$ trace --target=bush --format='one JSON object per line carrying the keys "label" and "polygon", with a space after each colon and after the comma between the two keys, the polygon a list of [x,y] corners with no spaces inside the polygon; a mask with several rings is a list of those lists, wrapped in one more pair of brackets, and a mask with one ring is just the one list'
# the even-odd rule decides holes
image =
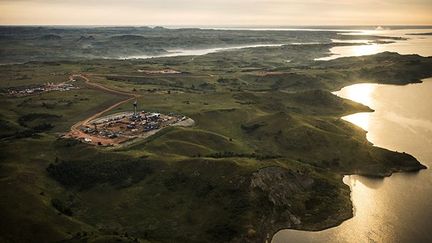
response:
{"label": "bush", "polygon": [[117,161],[61,161],[57,163],[53,163],[48,166],[47,171],[50,176],[62,184],[67,187],[75,187],[81,190],[89,189],[97,184],[107,183],[111,185],[123,186],[137,183],[153,172],[153,168],[149,162],[144,160],[119,160]]}
{"label": "bush", "polygon": [[59,199],[53,198],[51,201],[52,206],[58,210],[60,212],[68,216],[72,216],[73,214],[72,209],[65,204],[64,202]]}
{"label": "bush", "polygon": [[44,122],[46,122],[59,119],[61,116],[51,114],[43,113],[31,113],[29,114],[24,115],[20,117],[19,116],[18,122],[21,126],[28,127],[30,122],[37,121],[35,120],[40,120]]}

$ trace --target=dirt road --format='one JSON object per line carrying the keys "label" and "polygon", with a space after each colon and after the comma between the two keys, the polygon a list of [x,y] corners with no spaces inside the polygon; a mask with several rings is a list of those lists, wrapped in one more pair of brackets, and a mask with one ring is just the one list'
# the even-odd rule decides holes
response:
{"label": "dirt road", "polygon": [[86,85],[99,90],[110,93],[118,95],[126,96],[128,98],[116,103],[105,109],[85,119],[74,124],[71,128],[71,131],[65,136],[85,138],[89,136],[81,131],[79,127],[87,125],[90,121],[95,119],[107,112],[125,103],[133,100],[139,97],[137,94],[120,91],[109,88],[97,83],[91,82],[89,78],[81,74],[74,74],[69,77],[70,80],[73,80],[78,77],[84,79]]}

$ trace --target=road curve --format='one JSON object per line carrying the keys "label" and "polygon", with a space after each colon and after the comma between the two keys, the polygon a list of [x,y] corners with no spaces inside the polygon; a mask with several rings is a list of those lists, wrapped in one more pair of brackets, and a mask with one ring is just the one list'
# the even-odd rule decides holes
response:
{"label": "road curve", "polygon": [[81,126],[87,125],[90,121],[95,119],[107,112],[123,104],[139,97],[139,95],[122,91],[120,91],[109,88],[97,83],[91,82],[89,78],[81,74],[74,74],[69,77],[70,80],[73,80],[78,77],[83,79],[85,80],[85,84],[91,87],[102,91],[119,95],[127,96],[128,98],[119,102],[118,102],[103,110],[92,115],[84,120],[78,122],[73,125],[72,125],[71,129],[70,134],[76,136],[79,134],[84,135],[84,133],[78,128]]}

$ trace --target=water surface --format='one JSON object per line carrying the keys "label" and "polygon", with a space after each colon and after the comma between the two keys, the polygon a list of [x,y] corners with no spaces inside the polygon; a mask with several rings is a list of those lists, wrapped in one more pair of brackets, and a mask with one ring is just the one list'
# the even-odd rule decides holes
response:
{"label": "water surface", "polygon": [[[310,232],[290,230],[283,230],[274,235],[273,243],[288,242],[346,242],[350,243],[365,242],[432,242],[432,168],[416,173],[397,173],[385,179],[371,179],[360,176],[345,176],[344,182],[351,186],[355,216],[337,227],[317,232]],[[413,155],[429,168],[432,167],[432,79],[425,79],[424,83],[401,86],[370,84],[358,84],[346,87],[335,93],[339,96],[357,101],[371,107],[376,112],[355,114],[343,118],[369,131],[367,137],[374,145],[397,151],[404,151]]]}
{"label": "water surface", "polygon": [[[370,39],[368,44],[366,40],[357,41],[357,43],[365,43],[361,45],[345,46],[338,46],[330,49],[331,55],[329,56],[316,59],[317,60],[332,60],[341,57],[356,56],[371,55],[387,51],[396,52],[400,54],[417,54],[423,56],[432,56],[432,35],[411,35],[414,33],[425,33],[432,32],[432,29],[405,29],[400,30],[372,30],[359,32],[343,33],[343,35],[373,35],[377,36],[400,37],[408,39],[406,40],[395,40],[394,43],[384,44],[373,43]],[[333,42],[356,43],[356,41],[348,40],[343,41],[339,40],[333,40]]]}
{"label": "water surface", "polygon": [[[348,46],[337,46],[330,49],[330,55],[315,60],[330,60],[342,57],[354,56],[371,55],[387,51],[397,52],[401,54],[418,54],[424,56],[432,56],[432,35],[410,35],[414,33],[423,33],[432,32],[432,29],[409,29],[387,30],[381,30],[333,29],[312,29],[268,28],[237,28],[244,30],[279,31],[312,31],[316,32],[323,31],[339,32],[340,35],[365,36],[365,39],[357,39],[357,37],[351,40],[337,39],[332,39],[332,43],[349,43],[354,45]],[[327,42],[305,42],[293,43],[242,45],[222,47],[213,47],[197,49],[171,49],[166,51],[168,53],[152,55],[136,55],[123,57],[119,59],[143,59],[164,57],[191,56],[205,55],[211,53],[247,48],[264,47],[275,47],[285,45],[299,45],[322,44],[328,43]],[[367,39],[368,36],[404,37],[408,40],[397,40],[390,44],[378,43],[374,40]],[[234,29],[232,28],[213,28],[216,29]],[[387,39],[383,38],[384,41],[390,41]]]}
{"label": "water surface", "polygon": [[256,44],[254,45],[241,45],[237,46],[221,47],[213,48],[191,49],[171,49],[167,51],[167,53],[155,55],[143,55],[129,56],[121,58],[122,59],[145,59],[154,58],[165,57],[188,56],[192,56],[205,55],[211,53],[241,49],[247,48],[266,47],[276,47],[284,45],[282,44]]}

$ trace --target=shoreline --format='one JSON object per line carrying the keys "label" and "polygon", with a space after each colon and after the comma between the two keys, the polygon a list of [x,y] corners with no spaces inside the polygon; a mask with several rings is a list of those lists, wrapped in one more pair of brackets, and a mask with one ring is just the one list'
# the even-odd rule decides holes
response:
{"label": "shoreline", "polygon": [[345,178],[352,176],[359,176],[371,179],[378,179],[383,180],[386,178],[390,178],[393,174],[398,173],[417,173],[424,169],[429,169],[423,165],[426,168],[408,170],[404,171],[402,170],[394,171],[389,174],[377,175],[370,175],[353,173],[351,174],[345,174],[342,179],[343,183],[350,188],[350,199],[352,207],[351,214],[347,214],[346,218],[343,216],[334,222],[329,224],[316,227],[312,227],[304,229],[298,228],[293,228],[281,227],[272,233],[270,239],[269,243],[273,242],[274,236],[279,232],[284,230],[288,230],[301,232],[312,233],[320,232],[341,226],[343,224],[349,220],[355,217],[356,208],[352,199],[352,194],[353,192],[351,184],[344,182]]}
{"label": "shoreline", "polygon": [[[347,172],[342,174],[342,182],[349,187],[350,193],[350,200],[352,207],[351,214],[345,217],[346,216],[336,215],[340,218],[333,223],[316,227],[294,228],[287,228],[281,227],[272,233],[269,242],[273,242],[274,236],[279,232],[283,230],[289,230],[307,232],[312,233],[317,232],[321,232],[330,229],[335,228],[341,225],[351,219],[354,218],[356,209],[352,197],[353,190],[351,184],[343,180],[352,176],[359,176],[372,179],[378,179],[383,180],[386,178],[390,178],[393,174],[398,173],[418,173],[422,170],[428,169],[428,167],[416,159],[420,163],[416,166],[411,166],[403,168],[392,168],[385,172],[380,173],[380,172],[375,173],[369,172],[359,172],[351,173]],[[344,87],[336,91],[333,91],[332,94],[344,99],[359,103],[368,107],[371,109],[370,113],[374,112],[376,111],[365,104],[340,96],[336,94],[346,87],[357,84],[362,84],[360,83],[356,83]],[[423,79],[417,81],[413,81],[403,84],[396,84],[374,83],[370,83],[368,84],[385,85],[389,85],[404,86],[412,84],[419,84],[424,82]],[[415,157],[407,153],[403,152],[403,153],[413,157],[415,160]],[[351,115],[357,114],[362,112],[352,113]],[[350,123],[354,125],[359,126],[351,122]],[[386,148],[382,148],[390,151],[392,151]],[[368,140],[368,142],[372,142]]]}

